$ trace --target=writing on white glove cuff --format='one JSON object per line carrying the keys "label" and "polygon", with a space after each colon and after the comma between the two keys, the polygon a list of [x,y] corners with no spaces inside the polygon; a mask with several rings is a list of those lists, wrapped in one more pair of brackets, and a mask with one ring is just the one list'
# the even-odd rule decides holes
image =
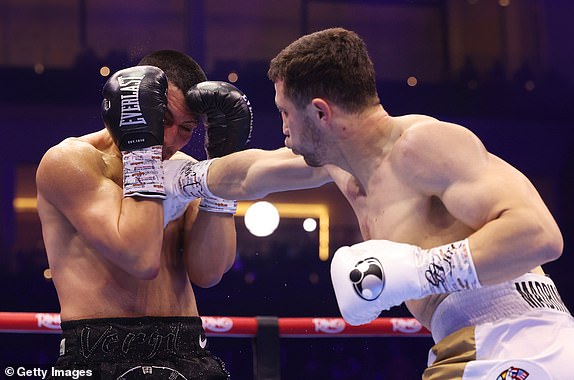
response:
{"label": "writing on white glove cuff", "polygon": [[469,246],[468,239],[459,241],[436,247],[429,249],[421,250],[417,255],[417,266],[424,295],[453,292],[463,290],[481,288],[476,271]]}
{"label": "writing on white glove cuff", "polygon": [[129,151],[122,151],[123,173],[123,193],[124,197],[138,196],[165,199],[166,195],[164,184],[164,175],[162,163],[162,145],[156,145],[150,147]]}
{"label": "writing on white glove cuff", "polygon": [[178,188],[182,195],[192,198],[218,198],[208,189],[207,176],[209,167],[214,160],[215,159],[206,160],[197,162],[184,160],[184,163],[179,169],[176,179]]}
{"label": "writing on white glove cuff", "polygon": [[174,196],[181,199],[186,199],[189,201],[198,198],[202,198],[199,208],[204,211],[235,214],[237,206],[237,201],[224,199],[218,197],[209,190],[207,178],[210,165],[218,158],[198,162],[191,160],[172,159],[163,162],[165,174],[165,181],[168,195],[168,199]]}

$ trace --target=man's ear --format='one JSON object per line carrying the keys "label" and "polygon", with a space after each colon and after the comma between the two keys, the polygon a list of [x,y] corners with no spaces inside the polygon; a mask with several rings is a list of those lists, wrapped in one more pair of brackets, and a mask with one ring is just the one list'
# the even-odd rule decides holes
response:
{"label": "man's ear", "polygon": [[321,98],[315,98],[313,99],[312,99],[311,103],[315,110],[318,119],[322,122],[330,122],[332,117],[332,110],[328,102]]}

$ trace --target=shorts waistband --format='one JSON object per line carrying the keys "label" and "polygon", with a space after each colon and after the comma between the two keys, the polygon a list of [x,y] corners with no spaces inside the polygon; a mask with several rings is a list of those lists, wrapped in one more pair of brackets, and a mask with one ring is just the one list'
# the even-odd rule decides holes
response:
{"label": "shorts waistband", "polygon": [[123,360],[127,361],[134,360],[167,359],[178,356],[183,358],[197,356],[205,347],[206,340],[201,318],[197,317],[136,317],[134,318],[109,318],[66,321],[61,322],[62,334],[60,356],[67,355],[74,357],[77,361],[87,363]]}
{"label": "shorts waistband", "polygon": [[570,314],[567,308],[562,301],[555,285],[549,277],[536,274],[528,273],[513,280],[492,286],[487,286],[477,289],[451,293],[438,305],[431,319],[431,329],[433,338],[436,344],[448,335],[464,327],[473,326],[496,321],[505,318],[512,318],[534,310],[551,313]]}

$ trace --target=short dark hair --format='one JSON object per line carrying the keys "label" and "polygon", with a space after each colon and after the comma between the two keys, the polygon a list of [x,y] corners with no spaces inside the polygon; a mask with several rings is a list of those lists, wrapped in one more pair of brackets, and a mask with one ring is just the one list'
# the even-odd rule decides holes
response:
{"label": "short dark hair", "polygon": [[157,67],[164,71],[169,81],[178,87],[184,94],[194,85],[207,80],[205,73],[196,61],[186,54],[172,50],[160,50],[147,55],[141,59],[138,65],[148,65]]}
{"label": "short dark hair", "polygon": [[268,76],[273,82],[284,81],[285,96],[300,108],[306,106],[313,98],[318,97],[330,100],[350,112],[359,112],[380,102],[377,94],[375,74],[373,63],[369,57],[365,43],[356,33],[342,28],[330,28],[301,37],[282,50],[276,57],[271,60]]}

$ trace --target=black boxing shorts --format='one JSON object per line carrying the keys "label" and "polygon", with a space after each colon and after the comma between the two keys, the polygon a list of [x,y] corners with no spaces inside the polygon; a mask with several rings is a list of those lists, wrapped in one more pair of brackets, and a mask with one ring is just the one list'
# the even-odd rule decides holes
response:
{"label": "black boxing shorts", "polygon": [[231,378],[223,362],[206,349],[207,341],[200,317],[139,317],[135,318],[114,318],[65,321],[61,322],[62,334],[59,357],[51,372],[51,379],[69,379],[73,377],[79,379],[124,380],[141,379],[154,380],[158,379],[181,380],[200,379],[204,380],[227,379]]}

